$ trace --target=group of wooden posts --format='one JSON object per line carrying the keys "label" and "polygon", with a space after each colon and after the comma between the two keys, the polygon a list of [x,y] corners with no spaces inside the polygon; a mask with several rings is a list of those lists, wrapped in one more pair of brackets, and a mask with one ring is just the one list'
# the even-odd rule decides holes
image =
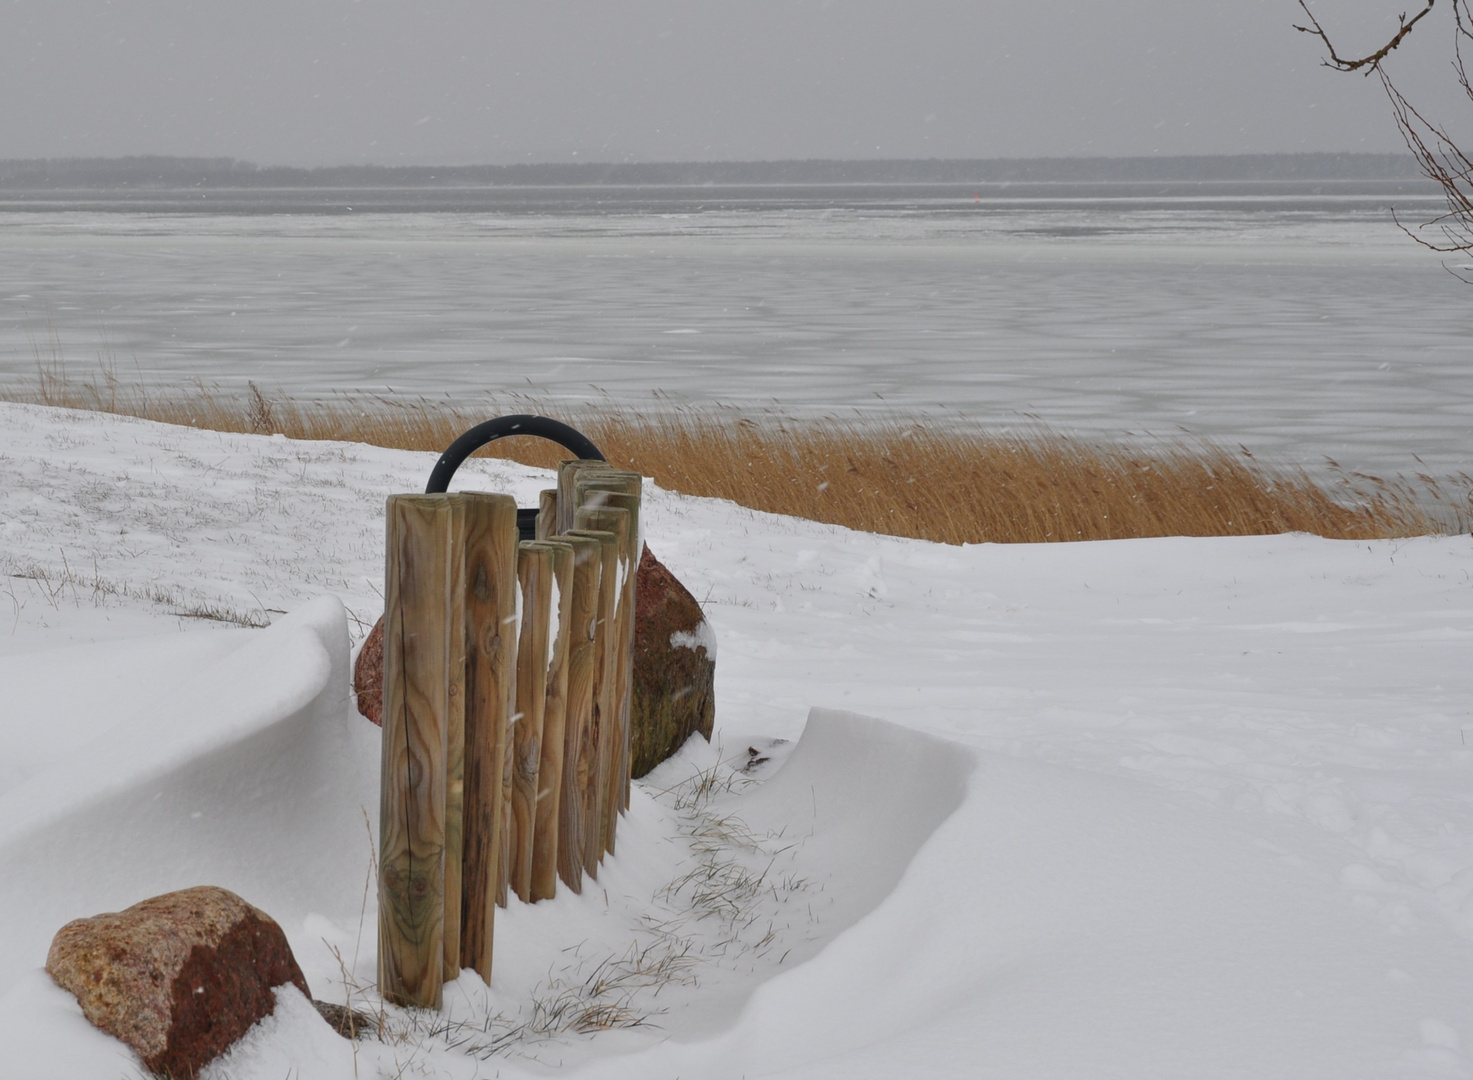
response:
{"label": "group of wooden posts", "polygon": [[560,467],[557,490],[542,492],[535,540],[519,542],[516,504],[509,495],[475,493],[390,496],[387,525],[379,881],[379,977],[382,996],[398,1004],[438,1008],[443,982],[469,967],[491,982],[494,910],[513,894],[526,903],[554,896],[558,877],[576,893],[615,846],[615,826],[629,799],[631,676],[641,477],[595,461],[570,461]]}

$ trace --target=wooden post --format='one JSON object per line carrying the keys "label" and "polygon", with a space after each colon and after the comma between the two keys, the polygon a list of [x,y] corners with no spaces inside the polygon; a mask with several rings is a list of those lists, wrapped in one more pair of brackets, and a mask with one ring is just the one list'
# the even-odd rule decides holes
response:
{"label": "wooden post", "polygon": [[530,903],[539,769],[552,641],[550,637],[550,609],[553,580],[553,552],[543,544],[523,541],[518,547],[518,575],[521,586],[522,616],[517,655],[515,745],[513,770],[510,873],[510,887],[522,901]]}
{"label": "wooden post", "polygon": [[[643,479],[639,472],[586,466],[570,472],[568,485],[571,489],[576,513],[579,509],[609,507],[628,510],[631,516],[630,532],[631,538],[629,571],[625,579],[624,599],[621,605],[620,638],[627,653],[626,659],[616,669],[619,685],[618,699],[619,733],[616,743],[622,760],[616,772],[622,778],[619,805],[620,812],[628,808],[630,793],[630,766],[632,725],[632,663],[635,627],[635,602],[637,595],[637,572],[643,548],[640,508]],[[614,837],[611,829],[608,837],[611,851]]]}
{"label": "wooden post", "polygon": [[501,767],[509,741],[508,725],[514,698],[517,526],[515,501],[509,496],[467,492],[449,497],[465,506],[464,556],[465,604],[464,724],[465,738],[462,893],[458,901],[461,908],[461,966],[475,969],[489,985],[493,952],[493,926],[503,843],[503,771]]}
{"label": "wooden post", "polygon": [[606,489],[639,494],[643,476],[635,471],[618,469],[604,461],[581,459],[560,462],[557,492],[557,525],[560,532],[566,533],[574,530],[576,512],[579,507],[578,488],[586,484],[587,479],[596,476],[614,482]]}
{"label": "wooden post", "polygon": [[636,625],[637,575],[642,549],[640,526],[640,476],[632,473],[603,474],[584,472],[577,477],[576,490],[581,509],[614,508],[628,511],[632,541],[628,548],[628,562],[624,564],[623,591],[620,602],[619,637],[624,654],[616,670],[619,731],[616,743],[620,751],[621,763],[618,770],[622,783],[619,805],[621,812],[629,806],[632,726],[632,663]]}
{"label": "wooden post", "polygon": [[584,803],[589,802],[590,768],[594,760],[590,738],[595,682],[596,644],[595,635],[603,549],[596,538],[564,535],[557,539],[571,549],[573,556],[568,615],[567,680],[562,783],[559,794],[557,867],[560,878],[575,893],[581,892],[584,863]]}
{"label": "wooden post", "polygon": [[611,468],[606,462],[584,459],[564,460],[560,463],[556,493],[556,521],[555,534],[567,534],[575,529],[574,517],[577,506],[575,499],[574,483],[577,475],[584,470],[594,470],[607,471]]}
{"label": "wooden post", "polygon": [[451,656],[446,603],[451,576],[451,508],[444,496],[392,496],[387,504],[383,738],[379,874],[379,985],[385,999],[403,1005],[439,1008],[444,970],[446,780]]}
{"label": "wooden post", "polygon": [[593,700],[580,754],[587,760],[589,775],[582,808],[584,872],[596,880],[598,864],[604,853],[604,810],[608,796],[610,767],[608,757],[612,745],[614,649],[610,631],[616,614],[616,592],[618,577],[618,539],[612,532],[579,529],[568,535],[594,538],[600,545],[599,589],[595,615]]}
{"label": "wooden post", "polygon": [[625,618],[633,616],[629,599],[634,568],[629,553],[632,543],[629,511],[607,507],[579,509],[574,519],[580,530],[612,532],[616,541],[615,581],[611,583],[608,612],[601,625],[601,635],[607,639],[605,667],[606,689],[602,695],[603,716],[598,732],[599,802],[598,816],[601,852],[612,852],[618,812],[623,806],[624,781],[619,771],[627,755],[622,751],[623,738],[620,721],[622,690],[632,655],[624,639]]}
{"label": "wooden post", "polygon": [[446,680],[447,684],[445,848],[443,950],[443,981],[450,981],[458,977],[460,967],[463,860],[466,643],[467,630],[464,546],[468,506],[464,499],[452,496],[448,500],[450,507],[447,562],[447,581],[444,603],[447,644]]}
{"label": "wooden post", "polygon": [[506,738],[499,748],[499,758],[501,766],[500,804],[498,823],[500,842],[496,867],[496,905],[505,909],[509,905],[512,857],[515,840],[513,833],[513,794],[515,781],[516,741],[521,715],[517,706],[516,668],[520,659],[520,619],[514,616],[509,631],[518,644],[514,646],[512,700],[509,706]]}
{"label": "wooden post", "polygon": [[571,481],[575,516],[577,509],[588,507],[593,508],[603,504],[595,493],[600,492],[629,495],[637,497],[642,495],[642,475],[634,471],[611,469],[584,468],[572,473]]}
{"label": "wooden post", "polygon": [[536,520],[535,539],[540,541],[549,539],[556,533],[558,503],[556,490],[544,490],[539,493],[539,512]]}
{"label": "wooden post", "polygon": [[551,632],[549,665],[546,674],[546,689],[541,742],[541,758],[538,771],[530,892],[533,902],[554,897],[558,873],[560,799],[565,751],[569,652],[571,625],[574,549],[570,543],[543,540],[536,546],[550,549],[552,557],[552,582],[551,613],[554,628]]}

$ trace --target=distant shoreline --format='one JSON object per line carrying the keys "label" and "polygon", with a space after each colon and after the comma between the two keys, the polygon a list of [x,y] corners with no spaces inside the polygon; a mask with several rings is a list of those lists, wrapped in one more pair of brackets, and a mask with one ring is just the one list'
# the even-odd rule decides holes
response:
{"label": "distant shoreline", "polygon": [[506,187],[571,187],[868,185],[1226,183],[1342,181],[1413,181],[1423,176],[1409,154],[1308,153],[1201,156],[1044,158],[961,160],[813,160],[730,162],[571,163],[451,166],[330,166],[311,168],[257,165],[228,158],[143,157],[0,160],[0,191],[172,191],[199,189],[428,189]]}
{"label": "distant shoreline", "polygon": [[1384,211],[1392,205],[1419,215],[1438,213],[1443,205],[1440,190],[1428,179],[1303,179],[1291,180],[982,181],[939,183],[836,183],[454,184],[220,185],[167,186],[160,184],[8,188],[0,183],[0,213],[88,213],[164,215],[258,215],[469,214],[600,217],[726,213],[844,212],[862,214],[953,216],[1021,211],[1231,211],[1241,213],[1335,213]]}

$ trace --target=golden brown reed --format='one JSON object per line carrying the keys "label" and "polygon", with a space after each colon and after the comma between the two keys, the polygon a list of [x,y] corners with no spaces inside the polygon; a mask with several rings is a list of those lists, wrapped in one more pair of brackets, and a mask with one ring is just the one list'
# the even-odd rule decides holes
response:
{"label": "golden brown reed", "polygon": [[[1171,536],[1255,535],[1299,531],[1340,539],[1366,539],[1467,531],[1473,518],[1473,481],[1466,474],[1442,485],[1429,476],[1390,480],[1359,474],[1337,474],[1330,489],[1300,471],[1271,468],[1211,443],[1133,444],[1075,439],[1038,426],[1021,434],[993,434],[898,420],[768,417],[760,421],[721,409],[684,408],[643,415],[609,405],[548,408],[520,397],[471,408],[369,395],[308,402],[263,393],[252,383],[245,399],[198,386],[191,392],[162,397],[120,387],[111,375],[79,385],[43,368],[36,388],[9,399],[131,415],[206,429],[344,441],[439,452],[468,427],[502,412],[552,411],[588,434],[614,463],[638,470],[668,490],[731,500],[746,507],[867,531],[948,543],[1065,541]],[[550,467],[565,453],[540,439],[506,439],[481,452]]]}

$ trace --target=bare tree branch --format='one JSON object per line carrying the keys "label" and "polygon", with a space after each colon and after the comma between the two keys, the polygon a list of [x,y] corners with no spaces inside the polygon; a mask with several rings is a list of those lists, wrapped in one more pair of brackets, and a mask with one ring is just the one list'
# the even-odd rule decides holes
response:
{"label": "bare tree branch", "polygon": [[1401,44],[1419,21],[1432,11],[1437,0],[1427,0],[1422,10],[1409,19],[1405,13],[1400,16],[1398,32],[1383,47],[1360,59],[1347,60],[1339,56],[1331,40],[1309,8],[1306,0],[1298,0],[1311,25],[1307,27],[1295,24],[1294,28],[1301,32],[1309,33],[1321,39],[1329,55],[1324,65],[1342,71],[1351,72],[1364,68],[1379,70],[1382,61]]}

